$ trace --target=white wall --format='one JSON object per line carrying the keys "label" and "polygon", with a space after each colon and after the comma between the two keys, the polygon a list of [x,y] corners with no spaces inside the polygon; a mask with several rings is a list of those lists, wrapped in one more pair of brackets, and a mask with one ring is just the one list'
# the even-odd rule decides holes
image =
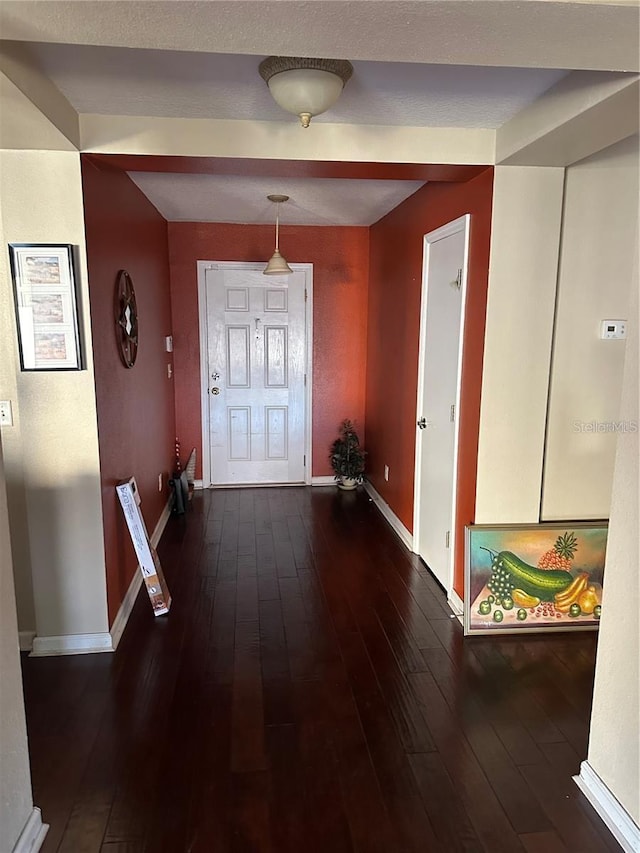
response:
{"label": "white wall", "polygon": [[[599,635],[588,759],[590,765],[636,823],[640,826],[640,671],[639,568],[640,563],[639,494],[639,431],[618,436],[603,595],[602,617]],[[631,327],[625,361],[620,418],[638,424],[639,412],[639,364],[640,356],[638,342],[638,246],[637,242],[629,314],[635,321]]]}
{"label": "white wall", "polygon": [[35,630],[39,638],[108,632],[96,409],[93,376],[79,153],[60,151],[1,151],[0,156],[0,196],[2,200],[1,243],[70,243],[77,247],[80,313],[87,369],[80,371],[42,372],[20,372],[13,300],[6,248],[0,254],[0,399],[12,399],[15,426],[2,428],[10,499],[10,515],[18,595],[26,596],[32,583],[34,601],[20,600],[20,630]]}
{"label": "white wall", "polygon": [[2,675],[0,696],[0,851],[12,851],[33,809],[26,729],[18,644],[17,628],[4,471],[0,440],[0,671]]}
{"label": "white wall", "polygon": [[476,523],[525,523],[538,521],[543,463],[544,438],[561,220],[564,169],[549,167],[498,167],[495,172],[488,298],[486,322],[476,496]]}
{"label": "white wall", "polygon": [[542,514],[543,519],[596,519],[609,517],[616,439],[616,432],[588,431],[618,422],[626,342],[622,341],[602,341],[599,337],[601,319],[627,319],[637,324],[637,319],[628,310],[629,288],[638,228],[639,168],[638,136],[633,136],[567,169],[564,212],[546,449]]}

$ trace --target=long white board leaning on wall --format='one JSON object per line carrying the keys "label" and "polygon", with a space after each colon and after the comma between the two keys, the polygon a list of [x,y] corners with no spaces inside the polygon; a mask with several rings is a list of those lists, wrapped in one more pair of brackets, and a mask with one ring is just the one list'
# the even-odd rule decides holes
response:
{"label": "long white board leaning on wall", "polygon": [[131,478],[118,484],[116,489],[124,514],[143,578],[155,617],[168,613],[171,605],[171,599],[156,550],[151,545],[140,507],[141,502],[135,478]]}

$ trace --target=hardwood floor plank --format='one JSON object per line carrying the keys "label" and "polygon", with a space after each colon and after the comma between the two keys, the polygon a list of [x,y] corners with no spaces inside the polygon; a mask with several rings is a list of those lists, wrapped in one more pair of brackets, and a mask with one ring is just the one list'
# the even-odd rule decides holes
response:
{"label": "hardwood floor plank", "polygon": [[568,853],[568,849],[563,843],[555,831],[548,832],[532,833],[520,836],[520,839],[527,853]]}
{"label": "hardwood floor plank", "polygon": [[259,626],[257,622],[237,622],[235,629],[235,650],[233,684],[233,699],[231,745],[231,769],[236,773],[265,770],[267,766],[264,737],[263,693],[260,660],[260,647]]}
{"label": "hardwood floor plank", "polygon": [[484,849],[472,825],[462,802],[440,756],[436,753],[411,755],[409,759],[426,810],[437,837],[443,849],[452,853],[483,853]]}
{"label": "hardwood floor plank", "polygon": [[[531,765],[519,769],[552,821],[556,831],[569,850],[584,853],[602,853],[607,850],[619,850],[618,845],[611,836],[601,835],[595,825],[595,821],[600,821],[571,778],[558,773],[551,766]],[[589,819],[585,819],[585,809],[593,813],[594,823]]]}
{"label": "hardwood floor plank", "polygon": [[431,673],[416,673],[408,676],[409,682],[413,687],[444,764],[451,776],[471,822],[487,853],[510,853],[521,850],[522,847],[500,802],[490,785],[463,732],[452,717],[451,712]]}

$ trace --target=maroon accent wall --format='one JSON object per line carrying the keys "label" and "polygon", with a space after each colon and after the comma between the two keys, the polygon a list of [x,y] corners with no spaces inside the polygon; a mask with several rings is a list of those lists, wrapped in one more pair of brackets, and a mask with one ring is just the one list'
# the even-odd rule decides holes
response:
{"label": "maroon accent wall", "polygon": [[[169,285],[167,223],[125,173],[83,154],[82,165],[90,306],[97,406],[109,621],[111,626],[138,565],[114,488],[119,481],[135,475],[139,487],[146,526],[151,534],[168,499],[168,478],[173,466],[175,424],[173,380],[167,379],[167,364],[173,360],[164,350],[164,338],[171,333],[171,311]],[[125,368],[119,358],[114,325],[114,292],[117,272],[124,268],[132,275],[138,308],[140,340],[137,361],[132,369]],[[159,493],[158,476],[163,473],[163,490]]]}
{"label": "maroon accent wall", "polygon": [[[348,416],[356,421],[364,438],[364,429],[369,243],[369,229],[364,227],[280,226],[280,249],[288,261],[313,264],[313,466],[312,473],[316,476],[332,474],[327,453],[340,421]],[[176,420],[177,434],[185,451],[195,446],[198,452],[197,478],[202,476],[199,324],[196,262],[200,260],[266,262],[273,252],[274,226],[170,222],[168,226],[170,260],[176,394]]]}
{"label": "maroon accent wall", "polygon": [[[461,388],[458,493],[455,524],[457,537],[454,588],[461,596],[463,591],[463,527],[474,520],[479,421],[490,240],[493,181],[493,168],[488,168],[477,177],[462,184],[429,183],[375,224],[370,230],[370,264],[366,404],[367,444],[368,453],[367,474],[374,487],[409,530],[413,528],[414,467],[415,461],[417,378],[423,251],[423,235],[467,213],[471,214],[466,323],[464,329],[462,384]],[[385,464],[390,466],[390,479],[386,483],[382,472]]]}

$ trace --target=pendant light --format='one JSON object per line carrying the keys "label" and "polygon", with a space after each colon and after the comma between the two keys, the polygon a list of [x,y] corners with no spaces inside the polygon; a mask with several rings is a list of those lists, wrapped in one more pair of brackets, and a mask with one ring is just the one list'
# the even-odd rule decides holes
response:
{"label": "pendant light", "polygon": [[289,199],[288,195],[272,194],[267,196],[268,200],[276,204],[275,246],[275,250],[267,265],[263,271],[263,275],[274,275],[291,274],[293,271],[279,251],[279,205]]}

